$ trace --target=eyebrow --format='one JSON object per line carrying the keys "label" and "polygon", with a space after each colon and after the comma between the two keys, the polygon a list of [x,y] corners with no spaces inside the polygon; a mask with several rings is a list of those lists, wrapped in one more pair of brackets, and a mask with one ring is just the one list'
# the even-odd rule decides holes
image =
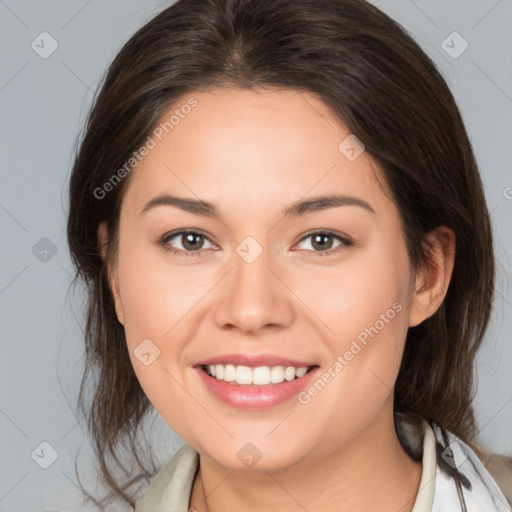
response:
{"label": "eyebrow", "polygon": [[[362,208],[371,213],[375,214],[375,210],[367,202],[362,199],[341,194],[317,196],[306,200],[300,200],[283,209],[281,213],[284,217],[297,217],[316,212],[322,211],[332,207],[349,206],[357,206]],[[141,211],[142,214],[153,208],[160,206],[173,206],[193,214],[207,217],[220,219],[220,214],[214,204],[206,201],[180,197],[170,194],[161,194],[148,202]]]}

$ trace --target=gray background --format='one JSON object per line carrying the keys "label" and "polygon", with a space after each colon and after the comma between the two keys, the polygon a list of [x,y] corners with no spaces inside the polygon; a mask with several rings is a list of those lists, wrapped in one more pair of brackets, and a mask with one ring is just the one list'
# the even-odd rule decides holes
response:
{"label": "gray background", "polygon": [[[0,216],[0,312],[2,355],[0,362],[2,381],[0,392],[0,511],[84,511],[76,482],[73,458],[78,457],[81,481],[93,491],[95,476],[92,454],[84,427],[74,415],[82,362],[82,332],[74,311],[81,320],[81,290],[67,294],[72,272],[65,239],[67,190],[73,146],[99,82],[109,62],[133,32],[169,3],[160,1],[65,0],[0,0],[0,157],[1,161]],[[512,266],[512,171],[512,4],[509,0],[475,1],[380,0],[373,2],[407,28],[440,68],[459,103],[477,156],[494,225],[497,257],[500,265],[493,320],[478,359],[478,390],[475,403],[480,430],[480,440],[487,448],[512,454],[512,319],[512,295],[508,284]],[[149,438],[159,447],[160,461],[165,461],[182,443],[155,412],[147,429]],[[59,46],[47,59],[39,55],[50,50],[52,41],[41,32],[48,32]],[[469,46],[460,56],[465,40]]]}

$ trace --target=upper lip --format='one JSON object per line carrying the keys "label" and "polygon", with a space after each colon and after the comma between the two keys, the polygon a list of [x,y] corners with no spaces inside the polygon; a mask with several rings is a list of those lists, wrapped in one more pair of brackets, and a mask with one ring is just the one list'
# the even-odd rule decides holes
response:
{"label": "upper lip", "polygon": [[220,364],[224,365],[229,364],[237,366],[257,367],[266,366],[282,366],[286,367],[290,366],[298,368],[316,366],[316,364],[311,362],[301,361],[281,356],[269,354],[227,354],[206,359],[197,363],[196,366],[206,366]]}

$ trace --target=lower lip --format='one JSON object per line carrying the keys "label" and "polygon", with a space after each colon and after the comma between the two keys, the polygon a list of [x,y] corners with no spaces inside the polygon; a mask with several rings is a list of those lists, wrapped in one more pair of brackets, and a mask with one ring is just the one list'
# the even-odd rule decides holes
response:
{"label": "lower lip", "polygon": [[240,385],[218,380],[210,376],[199,366],[194,369],[199,372],[200,377],[207,388],[212,394],[225,403],[231,406],[242,409],[251,409],[255,410],[268,408],[279,404],[286,401],[295,396],[305,387],[319,368],[315,367],[303,376],[290,381],[283,381],[282,383],[265,386],[256,386]]}

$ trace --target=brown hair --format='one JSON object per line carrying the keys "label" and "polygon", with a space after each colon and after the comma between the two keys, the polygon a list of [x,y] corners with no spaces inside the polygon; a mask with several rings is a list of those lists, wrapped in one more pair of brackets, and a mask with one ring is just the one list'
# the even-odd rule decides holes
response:
{"label": "brown hair", "polygon": [[[150,405],[131,367],[123,327],[117,320],[106,273],[115,260],[120,206],[130,173],[100,199],[95,192],[116,173],[145,140],[165,111],[187,94],[213,87],[272,87],[315,93],[365,146],[367,151],[379,163],[400,213],[409,256],[416,272],[428,261],[427,233],[439,225],[449,226],[456,234],[456,260],[446,299],[434,315],[409,331],[394,394],[396,411],[411,411],[444,427],[469,443],[477,436],[472,402],[474,395],[474,360],[487,326],[493,302],[495,268],[490,220],[474,153],[455,100],[434,63],[401,26],[371,4],[355,0],[178,0],[137,31],[121,50],[109,68],[87,120],[70,179],[70,205],[67,233],[71,256],[77,270],[75,279],[83,278],[88,290],[88,307],[85,331],[86,364],[79,396],[80,409],[88,416],[88,424],[103,476],[114,491],[134,507],[133,497],[126,491],[135,480],[121,485],[111,473],[105,457],[115,456],[118,445],[128,439],[146,480],[154,475],[139,461],[135,436]],[[105,263],[98,252],[97,230],[100,222],[107,221],[110,238]],[[85,382],[92,369],[97,377],[90,406],[85,403]]]}

